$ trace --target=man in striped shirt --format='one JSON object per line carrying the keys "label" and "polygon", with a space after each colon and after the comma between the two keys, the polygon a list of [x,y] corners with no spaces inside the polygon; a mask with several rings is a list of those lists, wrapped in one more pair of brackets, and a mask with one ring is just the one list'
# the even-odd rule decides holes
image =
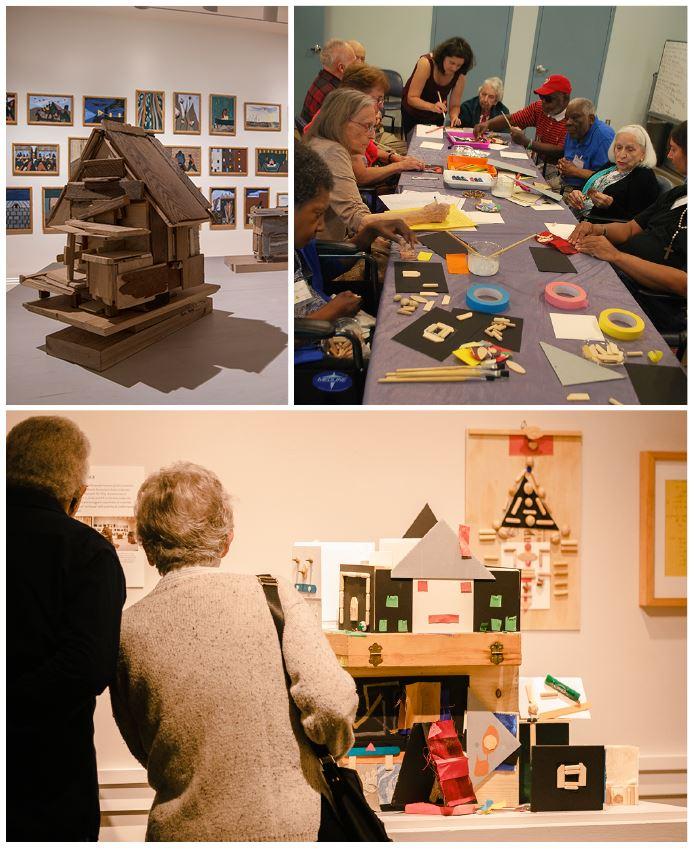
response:
{"label": "man in striped shirt", "polygon": [[[509,127],[506,117],[502,115],[476,125],[474,131],[476,138],[488,131],[501,131],[508,128],[514,142],[523,146],[530,152],[538,153],[538,158],[551,162],[558,160],[563,154],[566,132],[565,111],[571,95],[571,83],[564,75],[552,75],[546,79],[540,87],[534,90],[540,99],[520,110],[508,116]],[[523,132],[528,126],[536,129],[535,140],[530,140]]]}

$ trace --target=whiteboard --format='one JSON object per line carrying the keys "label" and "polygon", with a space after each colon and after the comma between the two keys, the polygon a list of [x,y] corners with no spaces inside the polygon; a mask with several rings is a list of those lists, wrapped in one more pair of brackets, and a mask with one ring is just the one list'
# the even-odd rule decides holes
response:
{"label": "whiteboard", "polygon": [[679,121],[685,120],[687,116],[686,87],[687,71],[687,42],[669,41],[665,42],[649,112],[657,117]]}

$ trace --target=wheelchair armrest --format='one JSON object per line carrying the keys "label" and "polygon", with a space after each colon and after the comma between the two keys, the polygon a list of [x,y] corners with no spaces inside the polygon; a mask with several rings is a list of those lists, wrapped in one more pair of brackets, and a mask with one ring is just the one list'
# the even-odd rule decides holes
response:
{"label": "wheelchair armrest", "polygon": [[328,338],[334,335],[335,327],[334,322],[323,320],[299,319],[294,319],[294,335],[309,340],[320,340]]}
{"label": "wheelchair armrest", "polygon": [[354,257],[363,252],[353,243],[349,242],[334,242],[330,241],[316,240],[316,249],[319,256],[332,257]]}

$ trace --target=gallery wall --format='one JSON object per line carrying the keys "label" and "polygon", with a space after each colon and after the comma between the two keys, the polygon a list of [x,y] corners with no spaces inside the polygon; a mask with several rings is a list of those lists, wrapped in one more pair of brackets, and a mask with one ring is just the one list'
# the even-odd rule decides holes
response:
{"label": "gallery wall", "polygon": [[[243,573],[269,572],[290,577],[290,546],[297,540],[368,540],[401,535],[427,500],[438,516],[453,524],[463,521],[465,500],[465,434],[468,427],[518,428],[523,420],[546,429],[580,430],[583,434],[581,569],[581,629],[575,632],[524,632],[522,675],[581,675],[593,706],[593,720],[573,723],[572,738],[576,743],[632,743],[641,747],[642,769],[659,771],[663,793],[682,793],[686,750],[686,619],[683,615],[649,616],[638,606],[639,522],[639,451],[686,449],[686,427],[684,414],[619,411],[606,412],[526,413],[373,412],[369,413],[291,412],[68,412],[91,439],[93,465],[143,465],[148,472],[181,458],[215,469],[234,498],[235,540],[222,568]],[[102,695],[97,708],[96,737],[100,771],[109,776],[138,767],[126,749],[111,719],[108,698]],[[158,575],[148,566],[144,589],[127,592],[130,605],[155,585]],[[26,416],[25,412],[9,412],[8,428]],[[443,455],[434,448],[442,442],[448,446]]]}
{"label": "gallery wall", "polygon": [[[16,7],[7,9],[7,90],[18,93],[18,125],[7,127],[7,186],[33,186],[33,234],[16,234],[7,238],[7,274],[10,279],[42,269],[62,251],[64,235],[42,233],[41,186],[64,186],[68,173],[68,137],[88,137],[92,128],[82,126],[83,95],[127,97],[127,122],[135,124],[135,89],[165,90],[165,133],[155,136],[164,145],[201,146],[203,175],[191,178],[207,198],[211,187],[237,187],[236,230],[211,230],[207,223],[201,227],[201,251],[209,257],[252,253],[252,231],[243,228],[243,187],[270,187],[270,205],[275,205],[278,192],[287,192],[287,177],[255,177],[255,148],[287,148],[288,109],[287,58],[287,25],[171,10],[124,7]],[[11,147],[13,142],[60,143],[60,173],[58,177],[12,176]],[[72,127],[27,126],[27,93],[73,94],[75,118]],[[182,135],[173,133],[173,91],[202,93],[201,135]],[[209,148],[213,146],[248,147],[248,177],[209,176]],[[209,135],[209,97],[211,93],[237,95],[237,130],[235,136]],[[243,129],[243,102],[281,103],[282,107],[282,132],[250,132]]]}

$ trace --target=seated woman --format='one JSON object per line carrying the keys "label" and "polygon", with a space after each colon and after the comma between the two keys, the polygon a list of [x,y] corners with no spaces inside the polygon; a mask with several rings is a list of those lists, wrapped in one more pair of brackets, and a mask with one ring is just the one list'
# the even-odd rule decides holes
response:
{"label": "seated woman", "polygon": [[[335,757],[348,752],[354,740],[352,726],[358,702],[353,679],[341,669],[310,608],[287,580],[277,582],[286,624],[281,647],[262,587],[255,576],[220,571],[220,563],[233,541],[233,516],[229,497],[215,474],[193,463],[177,463],[150,475],[139,489],[135,511],[137,533],[148,560],[162,576],[154,589],[123,613],[118,671],[110,692],[114,716],[128,748],[146,770],[155,795],[148,819],[147,841],[313,841],[324,836],[331,814],[324,797],[321,766],[309,742],[326,745]],[[288,692],[282,657],[292,684]]]}
{"label": "seated woman", "polygon": [[446,114],[448,111],[450,127],[461,126],[459,116],[466,79],[466,75],[474,65],[474,57],[470,45],[462,38],[454,37],[440,44],[431,52],[420,57],[403,90],[401,111],[403,136],[407,136],[417,124],[437,124],[443,126],[446,122]]}
{"label": "seated woman", "polygon": [[659,197],[659,186],[653,170],[656,164],[657,158],[650,139],[645,129],[639,125],[627,125],[618,131],[608,151],[608,158],[612,164],[594,173],[586,182],[581,190],[573,190],[566,195],[566,202],[578,213],[578,217],[592,222],[597,218],[631,219],[647,208]]}
{"label": "seated woman", "polygon": [[363,156],[370,141],[375,136],[375,106],[372,98],[356,90],[339,88],[327,96],[319,114],[304,136],[307,143],[325,162],[333,178],[333,185],[323,223],[317,234],[319,238],[334,241],[342,241],[355,234],[365,225],[396,219],[404,219],[407,223],[443,221],[448,213],[448,204],[430,204],[421,211],[404,215],[399,212],[372,213],[361,197],[352,166],[352,157],[358,155]]}
{"label": "seated woman", "polygon": [[[579,223],[569,238],[579,251],[610,262],[654,324],[661,333],[680,332],[686,328],[687,260],[687,185],[685,183],[667,192],[648,208],[628,222],[603,225],[586,222]],[[671,136],[668,155],[676,170],[684,176],[687,171],[687,121],[674,128]],[[671,298],[658,298],[658,293],[676,296]]]}
{"label": "seated woman", "polygon": [[509,114],[509,109],[502,102],[504,88],[502,80],[498,77],[491,77],[484,81],[478,90],[478,95],[462,103],[460,108],[459,119],[460,127],[473,128],[478,124],[504,114]]}

